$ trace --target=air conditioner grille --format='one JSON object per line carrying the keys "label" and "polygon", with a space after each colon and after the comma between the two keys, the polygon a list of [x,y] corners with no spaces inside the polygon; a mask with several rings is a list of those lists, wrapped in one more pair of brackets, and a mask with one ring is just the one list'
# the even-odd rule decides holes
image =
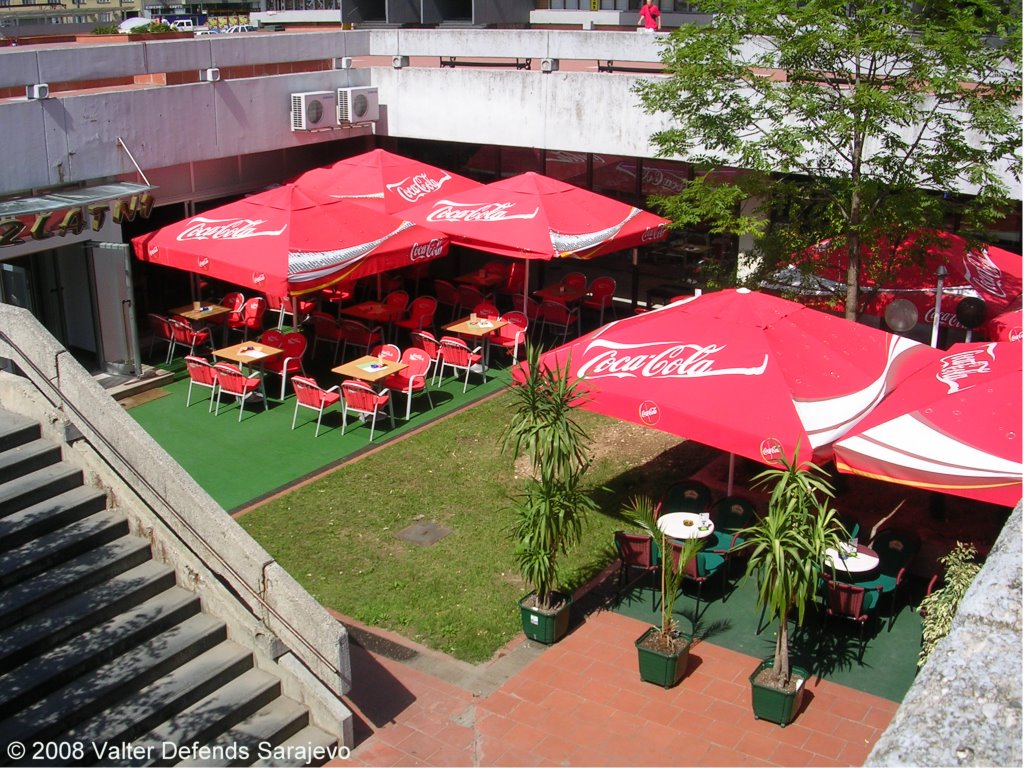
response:
{"label": "air conditioner grille", "polygon": [[374,87],[351,87],[338,89],[337,94],[337,118],[339,123],[355,124],[373,122],[379,120],[379,110],[378,89]]}
{"label": "air conditioner grille", "polygon": [[291,130],[296,131],[309,131],[327,128],[332,126],[331,115],[335,111],[336,95],[333,91],[320,91],[316,92],[295,93],[291,95]]}

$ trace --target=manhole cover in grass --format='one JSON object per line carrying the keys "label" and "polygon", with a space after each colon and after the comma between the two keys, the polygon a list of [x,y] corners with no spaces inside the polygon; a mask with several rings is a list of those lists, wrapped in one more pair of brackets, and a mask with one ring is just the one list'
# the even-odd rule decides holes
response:
{"label": "manhole cover in grass", "polygon": [[412,543],[424,546],[429,546],[444,538],[453,531],[430,521],[417,521],[396,534],[397,538],[408,541]]}

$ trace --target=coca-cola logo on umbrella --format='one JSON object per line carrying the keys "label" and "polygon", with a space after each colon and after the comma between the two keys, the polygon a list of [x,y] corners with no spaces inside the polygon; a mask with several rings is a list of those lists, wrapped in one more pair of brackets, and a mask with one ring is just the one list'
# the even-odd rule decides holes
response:
{"label": "coca-cola logo on umbrella", "polygon": [[266,278],[265,273],[255,273],[255,271],[252,275],[252,283],[258,286],[265,282]]}
{"label": "coca-cola logo on umbrella", "polygon": [[428,260],[441,255],[444,249],[444,241],[436,237],[425,244],[415,243],[410,250],[410,261]]}
{"label": "coca-cola logo on umbrella", "polygon": [[660,418],[660,411],[658,406],[654,401],[646,400],[639,404],[638,414],[641,421],[648,426],[652,426],[656,425]]}
{"label": "coca-cola logo on umbrella", "polygon": [[212,219],[204,217],[194,217],[189,223],[175,238],[180,242],[195,240],[234,240],[266,236],[273,237],[281,235],[287,228],[287,223],[277,230],[260,230],[259,226],[266,223],[266,220],[256,219]]}
{"label": "coca-cola logo on umbrella", "polygon": [[707,345],[672,342],[625,344],[598,339],[591,342],[584,351],[584,360],[576,373],[579,378],[594,379],[606,377],[625,378],[656,378],[679,379],[734,375],[755,376],[763,374],[768,365],[768,357],[765,353],[760,360],[752,359],[747,366],[720,366],[719,356],[729,345]]}
{"label": "coca-cola logo on umbrella", "polygon": [[1006,298],[1006,292],[1002,284],[1003,274],[997,265],[991,260],[986,249],[968,250],[964,256],[964,272],[969,282],[979,290],[983,290],[998,298]]}
{"label": "coca-cola logo on umbrella", "polygon": [[988,347],[983,350],[967,350],[945,356],[940,360],[940,370],[936,375],[936,379],[947,386],[947,394],[951,394],[971,388],[977,383],[977,376],[986,374],[991,371],[991,361],[994,357],[992,347]]}
{"label": "coca-cola logo on umbrella", "polygon": [[205,271],[209,269],[210,263],[209,257],[201,256],[197,258],[197,264],[198,268]]}
{"label": "coca-cola logo on umbrella", "polygon": [[767,438],[760,443],[760,454],[763,460],[767,463],[776,463],[781,462],[783,455],[783,447],[781,442],[775,438]]}
{"label": "coca-cola logo on umbrella", "polygon": [[509,212],[517,205],[512,202],[474,203],[459,203],[446,200],[436,202],[434,210],[427,215],[426,220],[432,222],[468,222],[491,223],[519,219],[532,219],[536,217],[539,211],[539,207],[527,213],[515,213]]}
{"label": "coca-cola logo on umbrella", "polygon": [[427,195],[440,190],[447,181],[451,180],[451,176],[447,174],[437,179],[431,177],[426,173],[421,173],[392,184],[387,184],[386,188],[396,194],[404,200],[410,203],[414,203]]}

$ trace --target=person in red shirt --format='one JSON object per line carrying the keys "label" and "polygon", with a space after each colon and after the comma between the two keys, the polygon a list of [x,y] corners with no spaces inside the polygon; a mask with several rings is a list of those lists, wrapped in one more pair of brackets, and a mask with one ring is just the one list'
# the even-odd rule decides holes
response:
{"label": "person in red shirt", "polygon": [[640,17],[637,23],[638,27],[642,26],[645,31],[652,32],[656,30],[661,30],[661,15],[659,7],[653,3],[653,0],[645,0],[639,11]]}

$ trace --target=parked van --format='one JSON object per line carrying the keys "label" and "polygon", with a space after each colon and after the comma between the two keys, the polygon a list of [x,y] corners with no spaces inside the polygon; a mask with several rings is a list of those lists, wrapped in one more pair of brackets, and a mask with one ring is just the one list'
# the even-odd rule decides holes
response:
{"label": "parked van", "polygon": [[190,19],[178,19],[170,23],[172,27],[180,31],[193,32],[195,28],[194,22]]}

